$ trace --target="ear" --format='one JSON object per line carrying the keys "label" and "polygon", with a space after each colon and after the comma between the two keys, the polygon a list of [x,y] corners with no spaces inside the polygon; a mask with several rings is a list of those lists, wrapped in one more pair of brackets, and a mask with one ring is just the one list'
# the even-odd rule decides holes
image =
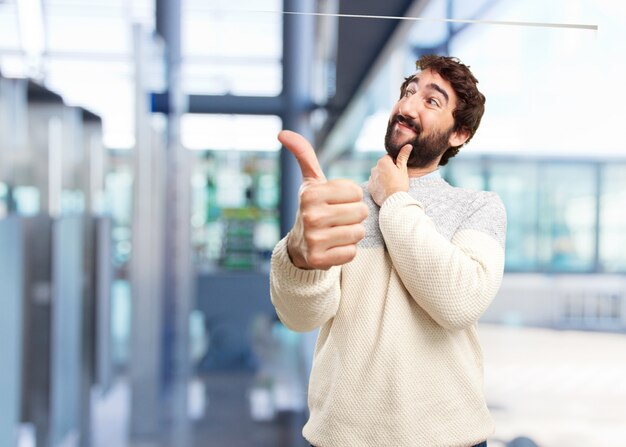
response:
{"label": "ear", "polygon": [[459,130],[454,132],[450,135],[448,143],[450,148],[451,147],[458,147],[462,145],[468,140],[469,136],[469,131],[465,129],[461,129]]}

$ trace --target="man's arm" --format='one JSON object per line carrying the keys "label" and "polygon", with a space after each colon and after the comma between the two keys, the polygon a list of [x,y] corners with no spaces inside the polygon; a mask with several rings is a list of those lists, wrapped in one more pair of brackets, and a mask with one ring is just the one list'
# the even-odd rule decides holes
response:
{"label": "man's arm", "polygon": [[327,270],[306,270],[297,268],[290,259],[287,249],[287,236],[276,245],[272,255],[270,275],[270,295],[278,316],[285,326],[295,331],[306,332],[322,325],[335,316],[340,300],[340,266],[334,266]]}
{"label": "man's arm", "polygon": [[450,241],[440,234],[419,203],[406,192],[397,192],[387,198],[380,209],[379,225],[394,266],[408,291],[418,304],[440,325],[449,329],[464,329],[474,324],[487,308],[497,293],[502,279],[504,263],[504,234],[506,226],[506,214],[500,199],[494,194],[484,194],[485,201],[462,225]]}
{"label": "man's arm", "polygon": [[506,214],[500,199],[493,193],[482,195],[484,200],[459,228],[450,242],[440,234],[419,203],[408,194],[408,182],[407,162],[412,148],[408,145],[402,148],[395,162],[388,156],[381,157],[373,171],[367,187],[375,202],[380,206],[379,225],[393,264],[408,291],[416,302],[440,325],[449,329],[464,329],[474,324],[487,308],[498,291],[502,279],[504,262],[504,239],[506,228]]}
{"label": "man's arm", "polygon": [[296,158],[301,169],[303,180],[299,195],[299,206],[294,225],[289,233],[275,248],[272,257],[270,280],[271,299],[282,322],[291,329],[298,331],[309,331],[325,323],[335,315],[339,304],[340,292],[340,266],[352,260],[356,255],[356,244],[365,236],[363,223],[369,210],[362,200],[362,190],[356,183],[346,180],[335,180],[327,181],[311,145],[301,136],[293,132],[284,131],[279,134],[279,140]]}

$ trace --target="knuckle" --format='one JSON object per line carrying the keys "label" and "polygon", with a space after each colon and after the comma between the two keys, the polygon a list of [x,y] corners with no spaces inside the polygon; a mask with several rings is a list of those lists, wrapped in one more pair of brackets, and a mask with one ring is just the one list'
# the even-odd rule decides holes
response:
{"label": "knuckle", "polygon": [[305,211],[302,215],[303,225],[304,223],[305,228],[314,228],[319,227],[321,222],[321,218],[320,214],[313,211]]}
{"label": "knuckle", "polygon": [[305,233],[304,238],[307,247],[314,247],[320,244],[320,240],[319,236],[315,233],[307,232],[309,233]]}
{"label": "knuckle", "polygon": [[314,251],[322,251],[328,245],[331,235],[326,231],[308,231],[305,235],[305,241],[310,248]]}
{"label": "knuckle", "polygon": [[369,210],[368,206],[364,203],[361,203],[359,207],[359,214],[361,218],[361,221],[365,220],[368,216],[369,214]]}
{"label": "knuckle", "polygon": [[310,188],[305,188],[307,189],[303,189],[300,193],[300,203],[303,205],[310,203],[312,198],[312,194]]}
{"label": "knuckle", "polygon": [[348,192],[353,197],[354,201],[362,200],[363,195],[363,189],[360,185],[353,181],[349,180],[343,180],[341,187]]}
{"label": "knuckle", "polygon": [[362,187],[354,181],[347,179],[336,179],[327,183],[335,188],[348,191],[352,194],[359,195],[357,196],[362,197],[363,193]]}
{"label": "knuckle", "polygon": [[363,189],[358,185],[353,183],[353,189],[355,196],[357,200],[362,200],[363,196]]}
{"label": "knuckle", "polygon": [[307,261],[310,266],[317,269],[326,267],[325,266],[325,260],[322,254],[315,252],[316,253],[311,253]]}
{"label": "knuckle", "polygon": [[319,195],[319,193],[317,190],[317,185],[309,185],[301,191],[300,196],[300,200],[302,204],[309,204],[314,203]]}
{"label": "knuckle", "polygon": [[365,226],[361,224],[358,224],[355,229],[355,237],[357,241],[358,241],[362,240],[365,236],[366,232],[365,230]]}
{"label": "knuckle", "polygon": [[357,246],[355,245],[349,245],[351,246],[347,246],[345,252],[345,256],[346,262],[352,261],[356,256],[357,252]]}

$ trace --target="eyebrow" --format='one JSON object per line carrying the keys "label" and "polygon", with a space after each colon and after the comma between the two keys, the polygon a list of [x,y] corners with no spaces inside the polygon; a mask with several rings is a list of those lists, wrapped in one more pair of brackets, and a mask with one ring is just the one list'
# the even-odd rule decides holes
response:
{"label": "eyebrow", "polygon": [[[425,87],[429,89],[433,89],[440,93],[444,98],[447,105],[449,101],[449,96],[445,89],[444,89],[437,84],[435,83],[431,83],[425,86]],[[415,76],[409,83],[414,83],[419,85],[419,77]]]}

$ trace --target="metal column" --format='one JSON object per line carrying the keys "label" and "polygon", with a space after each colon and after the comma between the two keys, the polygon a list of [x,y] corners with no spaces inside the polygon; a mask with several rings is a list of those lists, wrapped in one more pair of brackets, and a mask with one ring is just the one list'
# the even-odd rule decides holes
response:
{"label": "metal column", "polygon": [[158,167],[160,154],[153,141],[150,129],[148,100],[146,92],[146,76],[148,47],[150,43],[146,34],[140,26],[136,25],[133,30],[135,63],[135,128],[136,141],[134,157],[134,178],[132,243],[133,247],[131,262],[132,308],[130,374],[132,397],[131,401],[130,432],[132,439],[141,438],[146,441],[157,440],[161,426],[160,393],[162,291],[160,282],[161,276],[160,272],[162,256],[160,237],[163,219],[160,206],[162,199]]}
{"label": "metal column", "polygon": [[181,146],[180,131],[180,116],[187,111],[187,99],[182,90],[181,76],[182,60],[181,37],[181,1],[157,0],[156,11],[157,32],[165,41],[168,107],[166,160],[167,165],[165,181],[166,194],[165,199],[165,231],[163,240],[165,253],[163,269],[164,289],[164,310],[163,327],[164,333],[163,356],[163,378],[164,394],[172,423],[171,432],[173,444],[183,447],[190,444],[190,426],[187,415],[187,388],[191,373],[188,336],[189,330],[188,320],[192,307],[194,273],[191,261],[191,236],[190,232],[191,198],[190,174],[191,170],[191,158],[189,152]]}
{"label": "metal column", "polygon": [[[286,14],[283,18],[283,86],[284,110],[282,116],[283,128],[300,133],[314,145],[313,133],[310,121],[310,113],[312,106],[311,93],[312,89],[311,78],[313,71],[315,26],[314,15],[294,15]],[[294,223],[298,204],[298,191],[301,184],[301,178],[300,169],[293,155],[283,148],[280,154],[280,166],[281,170],[280,223],[281,236],[285,235],[290,229]],[[315,12],[315,2],[311,0],[283,0],[284,11]]]}

